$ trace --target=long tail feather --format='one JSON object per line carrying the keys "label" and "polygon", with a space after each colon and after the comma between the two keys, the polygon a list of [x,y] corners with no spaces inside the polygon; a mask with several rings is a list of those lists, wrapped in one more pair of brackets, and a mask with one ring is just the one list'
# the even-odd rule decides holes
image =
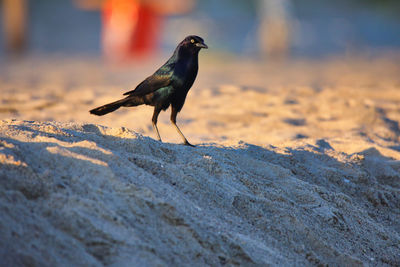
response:
{"label": "long tail feather", "polygon": [[102,106],[96,108],[89,111],[92,114],[100,116],[107,114],[116,110],[122,106],[123,106],[126,101],[126,99],[122,99]]}

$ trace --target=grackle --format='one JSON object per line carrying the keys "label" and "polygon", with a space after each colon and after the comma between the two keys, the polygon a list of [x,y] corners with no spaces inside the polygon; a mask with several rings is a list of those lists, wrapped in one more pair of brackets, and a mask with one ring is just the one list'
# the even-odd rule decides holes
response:
{"label": "grackle", "polygon": [[171,113],[170,120],[182,138],[185,145],[193,146],[187,140],[176,124],[177,113],[181,110],[184,104],[187,93],[193,84],[197,75],[198,69],[198,54],[201,48],[208,48],[201,37],[192,35],[187,37],[178,45],[170,59],[153,74],[140,83],[134,90],[124,93],[127,97],[122,99],[99,107],[91,110],[90,113],[101,116],[114,111],[121,107],[127,107],[136,106],[144,104],[154,106],[154,112],[152,118],[152,124],[157,134],[158,140],[162,141],[157,127],[157,119],[161,110],[166,110],[171,104]]}

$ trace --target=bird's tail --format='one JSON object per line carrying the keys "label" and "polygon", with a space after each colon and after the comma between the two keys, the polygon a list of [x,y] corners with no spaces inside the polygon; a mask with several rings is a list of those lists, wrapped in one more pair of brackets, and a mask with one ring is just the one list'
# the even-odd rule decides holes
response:
{"label": "bird's tail", "polygon": [[127,99],[122,99],[117,101],[101,106],[96,108],[89,111],[92,114],[100,116],[107,114],[116,110],[122,106],[126,103]]}

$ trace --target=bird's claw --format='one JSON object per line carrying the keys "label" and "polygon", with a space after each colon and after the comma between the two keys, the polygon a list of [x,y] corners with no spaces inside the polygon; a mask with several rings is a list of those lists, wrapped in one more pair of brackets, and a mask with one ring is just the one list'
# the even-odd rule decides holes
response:
{"label": "bird's claw", "polygon": [[191,144],[186,140],[183,144],[187,146],[193,147],[197,147],[196,146]]}

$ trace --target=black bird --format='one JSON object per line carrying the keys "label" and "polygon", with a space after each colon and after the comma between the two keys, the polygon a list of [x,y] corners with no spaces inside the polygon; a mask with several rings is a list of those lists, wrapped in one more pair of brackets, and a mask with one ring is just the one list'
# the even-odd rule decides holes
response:
{"label": "black bird", "polygon": [[134,90],[124,93],[127,97],[122,99],[91,110],[90,113],[101,116],[114,111],[121,107],[127,107],[136,106],[144,104],[154,106],[154,112],[152,118],[152,124],[157,134],[158,140],[162,141],[157,127],[157,119],[161,110],[166,110],[171,104],[171,114],[170,118],[171,122],[176,128],[183,140],[185,145],[193,146],[187,140],[176,124],[177,113],[181,110],[184,104],[187,93],[193,84],[197,75],[198,69],[198,55],[201,48],[208,48],[203,39],[198,36],[192,35],[187,37],[178,45],[170,59],[153,74],[140,83]]}

